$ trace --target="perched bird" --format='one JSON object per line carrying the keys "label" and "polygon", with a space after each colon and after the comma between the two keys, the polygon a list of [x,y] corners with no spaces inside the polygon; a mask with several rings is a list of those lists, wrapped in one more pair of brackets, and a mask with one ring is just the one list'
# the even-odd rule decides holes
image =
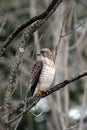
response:
{"label": "perched bird", "polygon": [[47,48],[43,48],[42,50],[41,48],[40,54],[40,58],[35,64],[32,70],[30,84],[30,91],[29,91],[31,94],[32,97],[35,92],[37,94],[40,95],[43,93],[41,92],[47,92],[48,89],[52,83],[54,79],[55,71],[55,66],[53,58],[53,55],[51,51]]}

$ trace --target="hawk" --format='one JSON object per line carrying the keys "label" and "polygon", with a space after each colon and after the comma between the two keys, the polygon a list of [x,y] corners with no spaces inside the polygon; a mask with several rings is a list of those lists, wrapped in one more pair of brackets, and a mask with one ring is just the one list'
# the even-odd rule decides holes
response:
{"label": "hawk", "polygon": [[55,71],[55,66],[53,58],[53,55],[51,51],[47,48],[43,48],[40,52],[40,58],[35,64],[32,70],[30,84],[30,91],[29,91],[31,96],[33,96],[34,93],[38,93],[36,94],[41,95],[43,91],[44,92],[47,92],[48,89],[52,83],[54,79]]}

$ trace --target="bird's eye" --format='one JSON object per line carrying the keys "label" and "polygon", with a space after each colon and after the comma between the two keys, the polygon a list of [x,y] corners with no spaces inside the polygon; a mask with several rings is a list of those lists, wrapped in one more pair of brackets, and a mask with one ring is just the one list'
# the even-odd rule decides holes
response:
{"label": "bird's eye", "polygon": [[42,54],[44,54],[44,51],[41,51]]}

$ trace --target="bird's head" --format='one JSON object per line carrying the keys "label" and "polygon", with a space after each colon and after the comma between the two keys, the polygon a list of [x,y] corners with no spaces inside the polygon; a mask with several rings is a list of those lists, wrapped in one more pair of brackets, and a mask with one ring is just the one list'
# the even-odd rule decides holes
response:
{"label": "bird's head", "polygon": [[43,48],[43,50],[42,48],[40,52],[41,54],[44,58],[49,58],[47,59],[53,60],[53,55],[51,51],[49,51],[51,50],[47,48]]}

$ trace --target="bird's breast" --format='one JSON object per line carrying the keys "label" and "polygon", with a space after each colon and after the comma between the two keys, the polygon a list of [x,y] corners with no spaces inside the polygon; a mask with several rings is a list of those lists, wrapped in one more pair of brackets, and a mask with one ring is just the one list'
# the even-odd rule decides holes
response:
{"label": "bird's breast", "polygon": [[55,69],[53,65],[51,65],[44,63],[42,71],[40,78],[39,83],[40,90],[44,91],[48,89],[52,83],[54,79],[55,71]]}

